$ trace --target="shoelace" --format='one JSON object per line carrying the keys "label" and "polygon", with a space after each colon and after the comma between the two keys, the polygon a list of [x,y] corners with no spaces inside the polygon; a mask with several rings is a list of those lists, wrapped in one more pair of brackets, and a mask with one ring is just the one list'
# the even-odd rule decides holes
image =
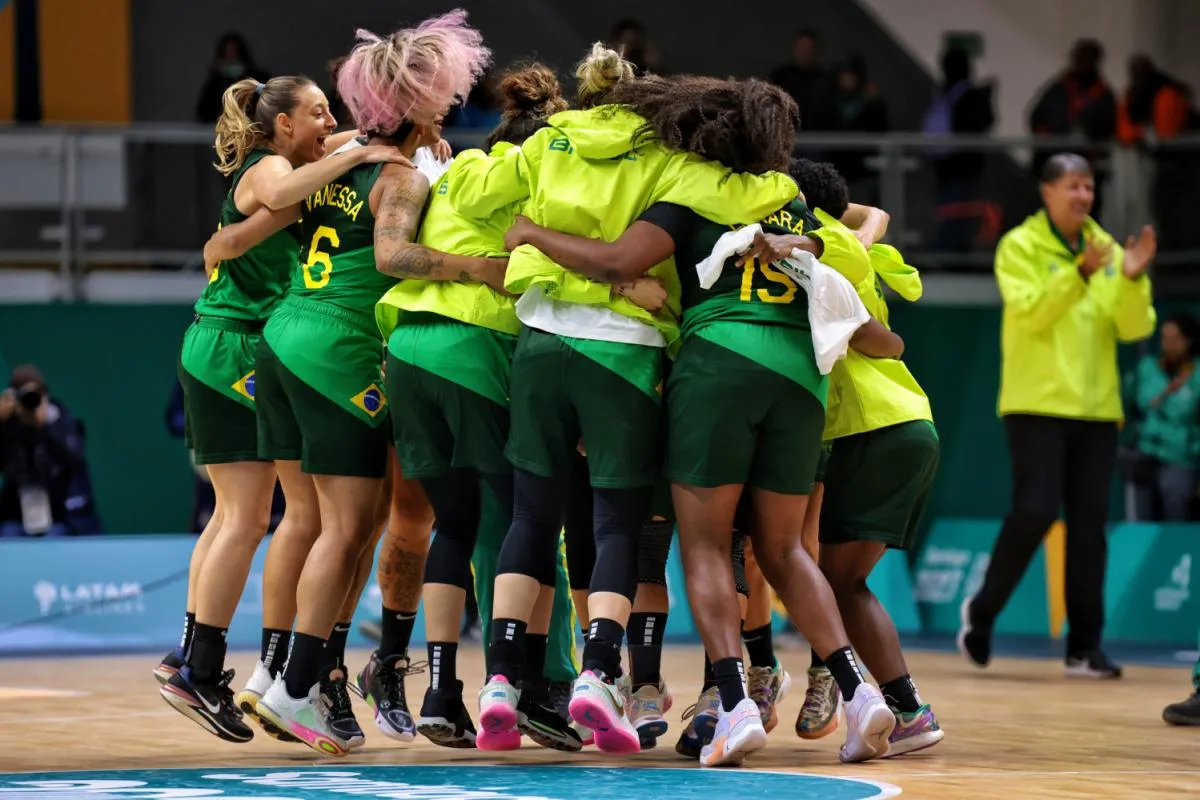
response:
{"label": "shoelace", "polygon": [[808,687],[803,707],[803,711],[815,714],[823,714],[827,712],[830,705],[827,700],[827,691],[821,687],[818,686]]}
{"label": "shoelace", "polygon": [[378,679],[383,686],[385,697],[393,704],[407,705],[405,685],[402,679],[407,676],[421,674],[427,665],[428,661],[412,662],[402,657],[394,661],[386,662],[381,661],[377,670]]}
{"label": "shoelace", "polygon": [[327,712],[331,718],[338,719],[353,715],[353,708],[345,680],[327,680],[323,681],[322,694],[328,698]]}
{"label": "shoelace", "polygon": [[235,714],[239,718],[243,717],[243,713],[240,708],[236,705],[233,691],[231,687],[232,682],[235,676],[235,671],[231,669],[224,672],[216,685],[217,695],[222,706],[228,711]]}

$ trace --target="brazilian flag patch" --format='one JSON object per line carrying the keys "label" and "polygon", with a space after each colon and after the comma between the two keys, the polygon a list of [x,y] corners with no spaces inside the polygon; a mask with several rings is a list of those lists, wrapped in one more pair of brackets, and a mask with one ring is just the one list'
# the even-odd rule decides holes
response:
{"label": "brazilian flag patch", "polygon": [[241,378],[232,385],[233,390],[252,401],[255,399],[255,372],[253,370]]}
{"label": "brazilian flag patch", "polygon": [[387,402],[384,393],[376,384],[373,383],[358,394],[351,398],[351,402],[373,418],[384,409]]}

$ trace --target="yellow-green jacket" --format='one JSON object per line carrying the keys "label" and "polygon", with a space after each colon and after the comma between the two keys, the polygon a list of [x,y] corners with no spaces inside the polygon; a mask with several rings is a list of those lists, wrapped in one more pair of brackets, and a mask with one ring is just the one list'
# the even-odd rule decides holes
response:
{"label": "yellow-green jacket", "polygon": [[[1132,281],[1123,275],[1124,249],[1113,242],[1111,261],[1085,281],[1078,271],[1080,253],[1072,249],[1050,222],[1044,210],[1031,216],[1001,239],[996,252],[995,271],[1003,301],[1002,340],[1002,372],[998,406],[999,415],[1028,414],[1097,421],[1123,421],[1116,343],[1143,340],[1153,334],[1157,320],[1152,302],[1151,281],[1145,274]],[[1082,232],[1087,240],[1112,243],[1113,238],[1089,217]]]}

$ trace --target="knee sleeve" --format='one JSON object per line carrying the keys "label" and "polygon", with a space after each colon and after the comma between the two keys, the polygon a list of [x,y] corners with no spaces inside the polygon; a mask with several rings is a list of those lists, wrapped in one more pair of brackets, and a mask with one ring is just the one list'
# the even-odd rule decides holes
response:
{"label": "knee sleeve", "polygon": [[673,523],[665,521],[657,521],[644,524],[641,528],[637,544],[638,583],[666,585],[666,567],[669,556],[674,530]]}
{"label": "knee sleeve", "polygon": [[638,558],[637,547],[637,535],[647,515],[652,487],[640,487],[629,489],[594,489],[596,561],[590,586],[590,592],[612,592],[622,595],[632,602],[636,594]]}
{"label": "knee sleeve", "polygon": [[435,513],[435,533],[426,562],[424,579],[426,583],[448,584],[467,589],[471,582],[470,562],[474,549],[481,516],[481,499],[478,479],[472,470],[453,470],[444,476],[422,479],[423,486]]}
{"label": "knee sleeve", "polygon": [[596,560],[596,553],[594,537],[590,525],[585,529],[567,527],[564,534],[569,581],[571,590],[585,590],[589,588]]}
{"label": "knee sleeve", "polygon": [[542,585],[551,586],[555,585],[557,540],[561,528],[562,510],[558,483],[553,479],[540,477],[518,469],[514,474],[514,508],[512,525],[501,547],[496,574],[520,574],[536,579]]}
{"label": "knee sleeve", "polygon": [[740,594],[748,598],[750,594],[750,590],[745,565],[745,536],[739,533],[734,532],[731,556],[731,562],[736,590]]}

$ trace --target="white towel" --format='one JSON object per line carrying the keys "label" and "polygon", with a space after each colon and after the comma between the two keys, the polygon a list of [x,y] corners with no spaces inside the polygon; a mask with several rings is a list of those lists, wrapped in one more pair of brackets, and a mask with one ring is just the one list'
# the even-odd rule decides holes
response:
{"label": "white towel", "polygon": [[[824,264],[810,253],[796,249],[790,257],[773,263],[809,294],[808,313],[816,361],[821,374],[829,374],[837,361],[847,354],[851,337],[859,328],[870,320],[870,315],[850,282],[838,272]],[[715,283],[729,258],[748,249],[762,228],[755,224],[722,234],[709,256],[696,265],[700,287],[708,290]]]}

